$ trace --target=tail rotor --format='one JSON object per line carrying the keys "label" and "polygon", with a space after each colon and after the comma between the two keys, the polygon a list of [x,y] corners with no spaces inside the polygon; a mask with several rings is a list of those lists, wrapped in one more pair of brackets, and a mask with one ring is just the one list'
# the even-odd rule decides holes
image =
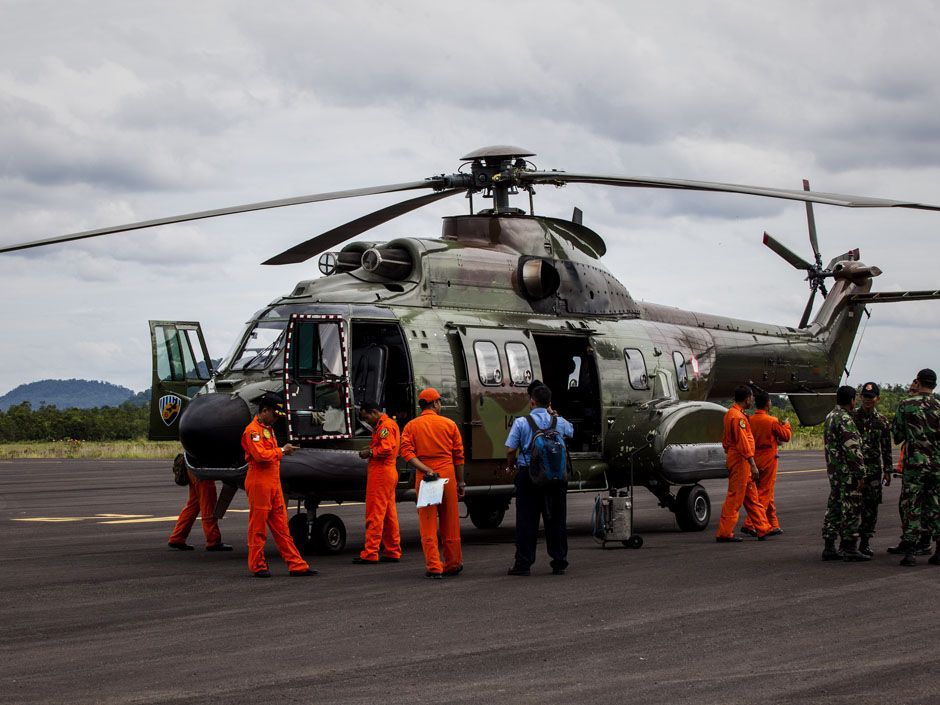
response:
{"label": "tail rotor", "polygon": [[[806,207],[809,238],[814,257],[815,263],[807,262],[765,231],[762,242],[794,267],[807,272],[806,278],[810,286],[810,295],[799,324],[798,328],[806,328],[812,311],[817,290],[821,291],[824,298],[829,294],[825,284],[825,279],[834,276],[831,262],[829,267],[824,267],[819,247],[812,202],[806,201]],[[804,178],[803,183],[803,191],[810,191],[809,181]]]}

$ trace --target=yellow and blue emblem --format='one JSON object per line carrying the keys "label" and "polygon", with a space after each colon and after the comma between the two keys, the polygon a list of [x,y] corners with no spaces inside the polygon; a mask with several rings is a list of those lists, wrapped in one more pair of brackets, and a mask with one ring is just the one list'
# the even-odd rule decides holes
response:
{"label": "yellow and blue emblem", "polygon": [[389,432],[388,428],[383,427],[380,431],[379,433],[379,437],[383,439],[389,436]]}
{"label": "yellow and blue emblem", "polygon": [[180,415],[182,407],[182,399],[178,396],[173,394],[169,394],[161,397],[158,402],[162,419],[167,427],[171,426]]}

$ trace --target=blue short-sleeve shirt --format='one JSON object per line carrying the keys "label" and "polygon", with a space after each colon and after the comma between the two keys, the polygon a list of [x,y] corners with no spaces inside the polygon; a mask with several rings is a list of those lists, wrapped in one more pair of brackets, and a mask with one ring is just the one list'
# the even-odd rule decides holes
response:
{"label": "blue short-sleeve shirt", "polygon": [[[532,441],[533,434],[526,417],[518,417],[514,421],[504,445],[509,449],[518,450],[517,465],[521,467],[527,467],[530,461],[529,454],[529,448]],[[545,408],[537,407],[530,413],[539,428],[546,429],[551,425],[552,416]],[[573,437],[574,430],[571,423],[562,417],[558,415],[556,428],[563,437],[569,438]]]}

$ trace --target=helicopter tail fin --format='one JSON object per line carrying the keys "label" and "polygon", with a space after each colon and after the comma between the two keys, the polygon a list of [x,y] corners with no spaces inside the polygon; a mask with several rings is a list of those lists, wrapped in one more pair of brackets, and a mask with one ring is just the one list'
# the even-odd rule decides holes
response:
{"label": "helicopter tail fin", "polygon": [[863,315],[868,315],[864,301],[859,298],[869,294],[873,277],[882,273],[878,268],[865,265],[858,260],[858,249],[833,259],[827,268],[834,280],[817,314],[807,328],[826,349],[828,363],[821,376],[826,382],[825,386],[789,395],[789,399],[801,423],[811,426],[820,423],[834,404],[834,394],[846,371],[846,367]]}

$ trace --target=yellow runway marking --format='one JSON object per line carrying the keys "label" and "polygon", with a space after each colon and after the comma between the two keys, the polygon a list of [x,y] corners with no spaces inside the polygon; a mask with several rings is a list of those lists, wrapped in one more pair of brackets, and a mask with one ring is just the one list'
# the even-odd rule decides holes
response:
{"label": "yellow runway marking", "polygon": [[826,472],[826,468],[822,468],[818,469],[797,470],[789,471],[781,471],[777,474],[796,474],[807,473]]}
{"label": "yellow runway marking", "polygon": [[151,517],[146,517],[131,519],[126,519],[102,521],[98,522],[101,524],[123,524],[146,523],[171,522],[175,522],[178,520],[178,516],[171,516],[157,517],[149,516]]}

